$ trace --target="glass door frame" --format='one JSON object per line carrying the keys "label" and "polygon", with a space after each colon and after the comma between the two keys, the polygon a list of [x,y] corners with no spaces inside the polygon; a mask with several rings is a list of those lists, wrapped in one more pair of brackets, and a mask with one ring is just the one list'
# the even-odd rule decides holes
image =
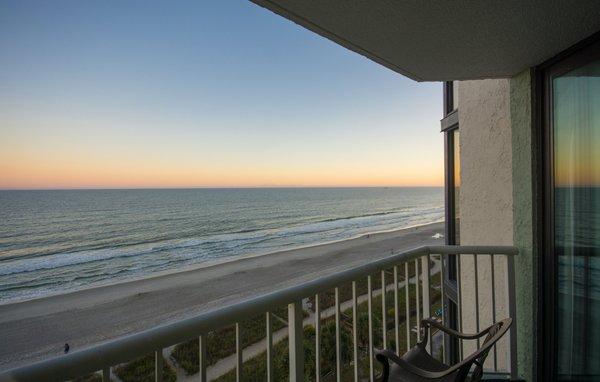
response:
{"label": "glass door frame", "polygon": [[[456,170],[454,165],[456,157],[455,146],[454,133],[459,131],[458,116],[458,102],[456,88],[453,82],[449,81],[443,83],[443,105],[444,117],[441,121],[441,131],[444,135],[444,168],[445,222],[445,243],[449,245],[457,245],[455,220],[456,214],[455,182]],[[457,278],[457,261],[456,256],[448,256],[443,277],[446,300],[442,302],[445,313],[445,320],[444,324],[456,330],[460,329],[458,325],[458,294],[456,282]],[[451,340],[449,336],[445,336],[445,351],[444,358],[446,363],[453,364],[460,361],[458,341]]]}
{"label": "glass door frame", "polygon": [[538,202],[538,210],[541,216],[538,220],[539,228],[537,237],[539,245],[538,277],[539,283],[538,293],[537,368],[537,380],[542,381],[555,380],[557,376],[557,356],[558,352],[557,333],[558,308],[557,301],[557,279],[558,259],[555,255],[554,236],[554,170],[553,107],[553,79],[593,61],[600,59],[600,32],[584,40],[534,69],[533,83],[534,105],[534,126],[538,131],[538,144],[541,163],[541,197]]}

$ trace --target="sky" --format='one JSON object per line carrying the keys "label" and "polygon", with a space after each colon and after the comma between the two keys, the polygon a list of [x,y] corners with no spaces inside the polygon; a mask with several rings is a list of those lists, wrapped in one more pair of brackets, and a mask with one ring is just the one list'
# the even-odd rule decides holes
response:
{"label": "sky", "polygon": [[417,83],[313,33],[250,2],[239,0],[213,1],[1,1],[0,8],[0,189],[192,187],[384,186],[441,186],[443,182],[443,138],[438,127],[442,112],[442,87],[440,83]]}
{"label": "sky", "polygon": [[561,77],[554,79],[553,86],[554,107],[553,111],[554,123],[553,129],[554,151],[554,181],[557,186],[566,187],[592,186],[600,187],[600,62],[591,62],[586,65],[576,69]]}

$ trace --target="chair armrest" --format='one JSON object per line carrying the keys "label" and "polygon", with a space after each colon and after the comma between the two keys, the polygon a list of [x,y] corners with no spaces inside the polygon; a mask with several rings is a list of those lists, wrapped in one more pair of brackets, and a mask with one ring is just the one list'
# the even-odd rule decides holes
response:
{"label": "chair armrest", "polygon": [[[472,334],[462,333],[447,327],[443,325],[434,319],[430,318],[421,320],[421,326],[427,328],[434,327],[454,337],[462,339],[476,339],[481,337],[487,334],[491,327],[489,327],[477,333]],[[426,344],[426,339],[424,341]]]}

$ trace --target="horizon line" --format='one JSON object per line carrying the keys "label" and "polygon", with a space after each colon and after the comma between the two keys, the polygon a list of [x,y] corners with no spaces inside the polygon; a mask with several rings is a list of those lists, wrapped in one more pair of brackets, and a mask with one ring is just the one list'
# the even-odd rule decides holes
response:
{"label": "horizon line", "polygon": [[443,185],[408,185],[404,186],[400,185],[392,185],[388,186],[384,185],[379,186],[365,185],[351,185],[329,186],[321,186],[317,185],[313,186],[294,185],[288,186],[274,186],[262,185],[260,186],[193,186],[171,187],[77,187],[35,188],[0,188],[0,191],[69,191],[102,190],[181,190],[204,189],[307,189],[311,188],[316,189],[356,188],[443,188]]}

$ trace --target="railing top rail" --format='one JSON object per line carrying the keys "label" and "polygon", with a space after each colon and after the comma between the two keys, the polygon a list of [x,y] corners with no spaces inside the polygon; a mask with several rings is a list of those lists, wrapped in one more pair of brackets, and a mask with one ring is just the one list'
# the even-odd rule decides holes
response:
{"label": "railing top rail", "polygon": [[0,373],[0,381],[63,380],[83,375],[100,370],[110,365],[115,365],[209,332],[258,315],[278,307],[355,280],[359,278],[429,254],[449,255],[454,254],[490,254],[517,255],[516,248],[508,246],[424,246],[394,254],[384,258],[293,286],[276,291],[179,321],[163,325],[54,358],[42,361]]}
{"label": "railing top rail", "polygon": [[465,254],[487,255],[491,254],[498,255],[518,255],[518,249],[513,246],[492,246],[470,245],[463,246],[461,245],[442,245],[440,246],[428,246],[427,249],[430,254],[455,255],[454,254]]}

